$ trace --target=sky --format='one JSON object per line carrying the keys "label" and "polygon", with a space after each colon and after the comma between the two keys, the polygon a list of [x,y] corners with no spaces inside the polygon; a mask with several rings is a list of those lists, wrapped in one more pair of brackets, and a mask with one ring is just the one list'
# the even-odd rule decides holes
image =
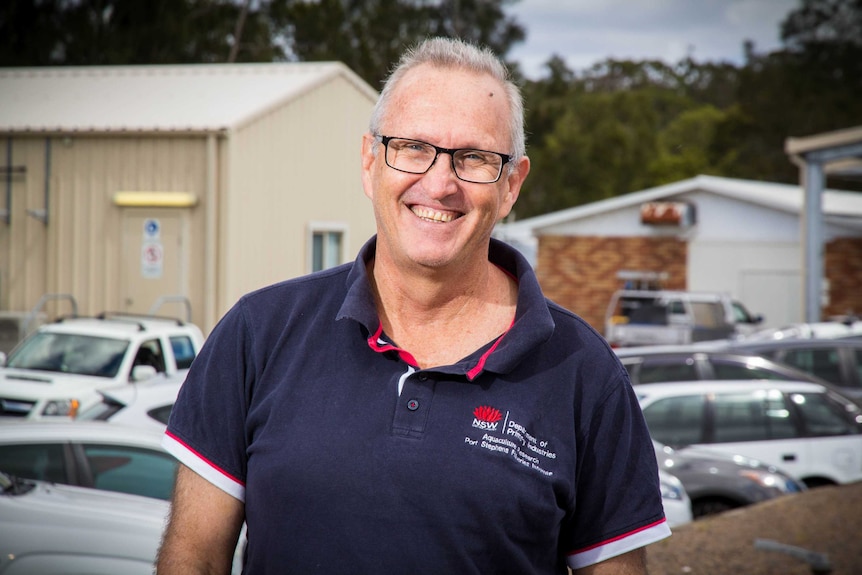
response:
{"label": "sky", "polygon": [[572,71],[582,71],[607,58],[640,60],[657,59],[672,64],[689,55],[697,62],[726,61],[741,66],[744,62],[744,41],[753,40],[755,52],[762,53],[780,48],[780,22],[792,11],[801,6],[801,0],[521,0],[505,8],[506,12],[516,18],[526,30],[526,40],[512,48],[506,56],[508,60],[519,62],[523,73],[530,79],[537,79],[546,75],[543,65],[554,54],[561,56]]}

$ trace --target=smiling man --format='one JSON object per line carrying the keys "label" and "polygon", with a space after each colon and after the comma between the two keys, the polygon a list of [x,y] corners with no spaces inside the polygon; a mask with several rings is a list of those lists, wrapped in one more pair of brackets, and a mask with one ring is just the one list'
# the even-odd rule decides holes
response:
{"label": "smiling man", "polygon": [[544,299],[530,265],[513,249],[491,238],[493,226],[512,210],[531,165],[525,154],[522,100],[501,62],[490,52],[456,40],[431,39],[405,54],[383,89],[362,144],[362,183],[374,209],[378,231],[352,264],[274,285],[244,296],[214,329],[182,388],[163,443],[181,462],[171,519],[159,557],[158,574],[226,573],[243,520],[249,528],[244,573],[551,573],[644,574],[644,546],[669,535],[662,510],[654,451],[625,371],[602,338],[577,316]]}

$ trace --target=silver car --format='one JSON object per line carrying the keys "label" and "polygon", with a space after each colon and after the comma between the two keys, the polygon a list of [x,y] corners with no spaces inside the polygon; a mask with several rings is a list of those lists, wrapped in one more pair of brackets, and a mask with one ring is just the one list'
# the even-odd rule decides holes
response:
{"label": "silver car", "polygon": [[740,455],[730,455],[701,448],[687,447],[677,450],[653,440],[659,468],[677,477],[683,485],[691,501],[692,514],[695,519],[766,500],[786,494],[800,492],[806,489],[805,485],[779,469]]}
{"label": "silver car", "polygon": [[92,575],[151,575],[169,505],[165,500],[16,478],[0,471],[0,572],[4,575],[57,575],[73,573],[86,573]]}

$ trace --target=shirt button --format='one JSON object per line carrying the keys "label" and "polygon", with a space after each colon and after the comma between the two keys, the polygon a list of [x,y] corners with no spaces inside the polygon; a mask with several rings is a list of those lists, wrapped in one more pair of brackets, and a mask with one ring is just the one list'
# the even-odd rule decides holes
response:
{"label": "shirt button", "polygon": [[407,401],[407,408],[411,411],[415,411],[419,409],[419,401],[416,399],[411,399]]}
{"label": "shirt button", "polygon": [[418,375],[418,379],[423,382],[428,380],[428,375],[423,373]]}

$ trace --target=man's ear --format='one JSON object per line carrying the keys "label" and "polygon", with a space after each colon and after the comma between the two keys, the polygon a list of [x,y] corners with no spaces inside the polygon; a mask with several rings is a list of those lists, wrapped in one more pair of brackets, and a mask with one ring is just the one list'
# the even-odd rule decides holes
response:
{"label": "man's ear", "polygon": [[364,134],[362,139],[361,148],[361,177],[365,195],[369,198],[373,198],[372,174],[374,169],[374,165],[376,158],[374,154],[374,147],[377,143],[376,138],[370,134]]}
{"label": "man's ear", "polygon": [[511,171],[506,177],[506,182],[503,200],[498,215],[498,220],[505,218],[511,211],[518,198],[524,181],[529,173],[531,165],[528,157],[524,156],[519,159],[517,163]]}

